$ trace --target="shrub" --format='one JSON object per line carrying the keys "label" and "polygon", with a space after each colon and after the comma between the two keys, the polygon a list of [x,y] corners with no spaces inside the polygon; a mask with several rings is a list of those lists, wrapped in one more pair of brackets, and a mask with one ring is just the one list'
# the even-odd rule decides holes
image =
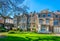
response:
{"label": "shrub", "polygon": [[4,27],[0,27],[0,32],[6,32],[6,29]]}
{"label": "shrub", "polygon": [[17,32],[10,30],[12,31],[7,32],[10,34],[15,34]]}
{"label": "shrub", "polygon": [[20,31],[23,31],[21,28]]}

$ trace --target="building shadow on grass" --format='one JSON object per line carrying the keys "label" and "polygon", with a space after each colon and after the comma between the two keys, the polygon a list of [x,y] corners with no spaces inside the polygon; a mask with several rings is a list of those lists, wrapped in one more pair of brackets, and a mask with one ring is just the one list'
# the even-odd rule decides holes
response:
{"label": "building shadow on grass", "polygon": [[7,36],[4,38],[0,38],[0,41],[60,41],[60,37],[55,36],[49,37],[39,37],[35,36],[36,39],[32,39],[31,37],[33,36],[29,37],[19,37],[11,36]]}

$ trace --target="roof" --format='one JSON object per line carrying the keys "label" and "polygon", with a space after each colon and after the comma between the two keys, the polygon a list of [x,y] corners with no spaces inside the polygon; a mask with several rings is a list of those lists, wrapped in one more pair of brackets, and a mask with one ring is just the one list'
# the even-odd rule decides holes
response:
{"label": "roof", "polygon": [[55,14],[60,14],[60,12],[55,12]]}
{"label": "roof", "polygon": [[2,16],[5,18],[14,19],[8,16]]}

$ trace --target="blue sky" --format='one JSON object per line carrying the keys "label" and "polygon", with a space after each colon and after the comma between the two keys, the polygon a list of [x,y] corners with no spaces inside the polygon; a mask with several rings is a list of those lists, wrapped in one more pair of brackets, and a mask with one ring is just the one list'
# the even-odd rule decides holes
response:
{"label": "blue sky", "polygon": [[44,9],[48,9],[52,11],[60,10],[60,0],[29,0],[27,4],[29,3],[29,8],[30,8],[29,12],[34,11],[38,12]]}

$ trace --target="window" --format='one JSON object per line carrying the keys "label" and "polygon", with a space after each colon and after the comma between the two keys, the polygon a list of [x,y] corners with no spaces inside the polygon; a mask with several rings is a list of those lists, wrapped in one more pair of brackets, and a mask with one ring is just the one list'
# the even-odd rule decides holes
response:
{"label": "window", "polygon": [[37,16],[40,17],[40,14]]}
{"label": "window", "polygon": [[1,18],[1,14],[0,16]]}
{"label": "window", "polygon": [[49,24],[50,20],[48,19],[46,19],[46,24]]}
{"label": "window", "polygon": [[48,17],[51,17],[51,14],[48,14]]}
{"label": "window", "polygon": [[58,20],[54,20],[54,25],[58,25]]}
{"label": "window", "polygon": [[31,18],[29,18],[28,20],[29,24],[31,22]]}
{"label": "window", "polygon": [[41,31],[44,31],[42,32],[46,31],[46,27],[44,26],[42,26],[41,29]]}
{"label": "window", "polygon": [[8,23],[9,23],[9,19],[6,19],[5,22]]}
{"label": "window", "polygon": [[35,19],[33,19],[33,22],[35,22]]}
{"label": "window", "polygon": [[29,27],[32,25],[29,23],[28,26]]}
{"label": "window", "polygon": [[3,19],[1,18],[0,18],[1,21]]}
{"label": "window", "polygon": [[60,19],[60,16],[59,17]]}
{"label": "window", "polygon": [[0,28],[2,25],[3,24],[0,24]]}
{"label": "window", "polygon": [[58,18],[58,15],[56,15],[56,18]]}
{"label": "window", "polygon": [[22,18],[21,21],[24,22],[27,20],[24,18]]}
{"label": "window", "polygon": [[43,20],[41,19],[39,19],[39,23],[42,24],[43,22]]}
{"label": "window", "polygon": [[17,23],[17,20],[14,20],[14,23]]}
{"label": "window", "polygon": [[46,17],[46,14],[42,14],[42,17]]}

